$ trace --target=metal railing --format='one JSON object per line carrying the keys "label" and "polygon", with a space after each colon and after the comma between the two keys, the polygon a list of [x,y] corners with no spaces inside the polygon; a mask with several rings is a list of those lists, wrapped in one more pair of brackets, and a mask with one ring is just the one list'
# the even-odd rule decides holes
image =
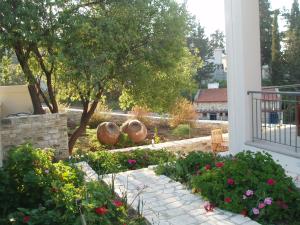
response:
{"label": "metal railing", "polygon": [[269,91],[248,91],[248,96],[249,94],[251,98],[252,120],[252,141],[254,142],[258,141],[269,142],[283,145],[288,146],[296,152],[300,152],[300,108],[300,92],[291,92]]}

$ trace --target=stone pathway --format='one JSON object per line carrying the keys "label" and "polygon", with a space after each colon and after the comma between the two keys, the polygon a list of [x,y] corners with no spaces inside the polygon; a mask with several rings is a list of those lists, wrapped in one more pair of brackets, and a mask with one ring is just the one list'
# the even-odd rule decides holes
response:
{"label": "stone pathway", "polygon": [[[133,171],[129,171],[116,174],[114,183],[116,193],[121,197],[127,194],[128,202],[132,207],[136,209],[143,204],[143,215],[152,225],[234,225],[239,224],[248,225],[258,225],[258,223],[250,219],[250,218],[217,209],[212,212],[206,212],[204,208],[205,201],[198,196],[193,194],[181,184],[173,181],[169,178],[165,176],[157,176],[154,172],[152,167]],[[112,182],[112,175],[107,175],[102,179],[110,186]]]}

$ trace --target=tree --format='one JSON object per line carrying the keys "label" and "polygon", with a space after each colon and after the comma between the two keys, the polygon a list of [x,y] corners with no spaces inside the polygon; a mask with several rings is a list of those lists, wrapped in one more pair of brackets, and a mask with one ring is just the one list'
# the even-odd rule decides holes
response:
{"label": "tree", "polygon": [[24,78],[24,76],[20,67],[13,54],[9,52],[2,54],[2,58],[0,55],[0,85],[8,85],[25,84],[26,82]]}
{"label": "tree", "polygon": [[294,0],[290,14],[287,15],[288,27],[288,29],[286,33],[286,43],[285,58],[287,62],[288,71],[290,82],[295,82],[299,83],[300,81],[300,60],[299,62],[300,54],[300,18],[299,5],[297,0]]}
{"label": "tree", "polygon": [[273,85],[279,85],[282,81],[282,61],[281,52],[280,37],[278,25],[278,20],[279,10],[276,10],[274,13],[272,27],[272,43],[271,62],[271,81]]}
{"label": "tree", "polygon": [[[43,0],[2,0],[0,3],[0,42],[8,49],[12,49],[15,53],[24,74],[29,85],[29,90],[32,100],[35,114],[39,114],[44,113],[39,96],[41,96],[52,113],[58,112],[58,108],[53,85],[53,78],[56,72],[57,66],[56,52],[59,41],[59,34],[62,22],[61,13],[73,1],[53,0],[55,1]],[[47,86],[47,92],[42,91],[40,84],[41,82],[45,82]]]}
{"label": "tree", "polygon": [[210,44],[209,38],[205,35],[205,30],[199,23],[195,25],[194,26],[187,40],[187,43],[191,53],[195,56],[200,57],[198,58],[202,60],[202,62],[197,69],[197,71],[195,74],[194,78],[197,82],[199,87],[201,87],[202,82],[210,79],[211,77],[211,72],[212,74],[215,70],[215,65],[208,60],[211,59],[213,55],[213,49]]}
{"label": "tree", "polygon": [[270,4],[269,0],[260,0],[259,3],[260,26],[260,35],[261,55],[261,65],[266,65],[270,66],[271,60],[272,37],[272,20],[273,22],[272,16],[272,12],[270,9]]}
{"label": "tree", "polygon": [[175,2],[170,0],[155,1],[151,0],[138,0],[134,1],[128,0],[114,0],[100,2],[65,13],[64,18],[68,18],[61,34],[61,63],[63,67],[63,71],[58,78],[61,85],[58,89],[60,98],[68,98],[81,101],[83,108],[80,125],[69,139],[69,147],[71,151],[77,139],[82,133],[95,110],[100,99],[112,90],[118,89],[122,91],[122,102],[124,107],[129,107],[136,104],[160,111],[166,110],[177,98],[180,94],[182,89],[190,85],[190,71],[193,65],[197,66],[185,46],[185,39],[189,29],[187,12]]}
{"label": "tree", "polygon": [[225,36],[223,32],[219,30],[216,30],[215,32],[210,35],[210,45],[213,50],[218,48],[225,49],[225,45],[224,42]]}

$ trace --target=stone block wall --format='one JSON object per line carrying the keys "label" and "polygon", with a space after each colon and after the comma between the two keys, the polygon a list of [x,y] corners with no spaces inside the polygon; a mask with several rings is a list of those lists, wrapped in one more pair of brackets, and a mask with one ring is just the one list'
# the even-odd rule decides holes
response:
{"label": "stone block wall", "polygon": [[46,148],[51,148],[55,149],[55,154],[57,158],[62,159],[68,157],[68,145],[67,122],[67,114],[45,114],[43,115],[35,115],[15,117],[9,117],[1,119],[1,127],[0,134],[2,154],[5,160],[6,153],[11,147],[19,145],[25,143],[32,143],[35,147]]}

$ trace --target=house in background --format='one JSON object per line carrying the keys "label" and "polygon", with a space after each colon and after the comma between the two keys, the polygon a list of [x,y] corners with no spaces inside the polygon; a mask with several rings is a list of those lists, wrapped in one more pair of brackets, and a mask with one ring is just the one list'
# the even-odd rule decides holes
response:
{"label": "house in background", "polygon": [[[227,88],[219,88],[218,83],[213,83],[208,85],[208,89],[203,89],[198,91],[194,99],[194,105],[198,114],[198,119],[203,120],[213,120],[228,121],[228,107]],[[264,87],[262,89],[265,93],[260,96],[260,98],[254,98],[252,104],[256,106],[260,106],[260,115],[261,121],[264,127],[268,126],[272,124],[282,124],[283,120],[283,107],[281,97],[278,93],[280,91],[276,88],[272,88]],[[267,94],[272,93],[274,94]]]}
{"label": "house in background", "polygon": [[219,88],[215,86],[210,87],[210,84],[208,89],[199,90],[195,96],[194,105],[199,116],[197,117],[201,120],[220,120],[227,121],[228,119],[228,114],[227,93],[227,89],[225,88]]}

